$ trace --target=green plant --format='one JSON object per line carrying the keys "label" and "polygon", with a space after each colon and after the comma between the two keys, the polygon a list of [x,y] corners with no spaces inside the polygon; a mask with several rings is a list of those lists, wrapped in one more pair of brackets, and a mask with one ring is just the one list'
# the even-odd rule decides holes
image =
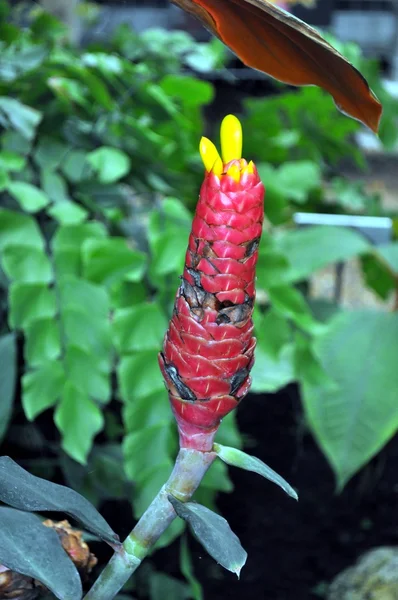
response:
{"label": "green plant", "polygon": [[[15,384],[21,382],[23,412],[34,425],[45,410],[52,410],[63,448],[56,442],[50,446],[66,480],[98,505],[104,497],[130,497],[136,519],[141,516],[169,475],[178,446],[156,358],[173,304],[175,287],[182,269],[191,220],[191,209],[201,174],[195,146],[204,128],[201,108],[213,98],[213,86],[181,71],[195,55],[203,68],[220,60],[219,45],[197,46],[187,35],[152,32],[137,37],[124,27],[106,47],[94,46],[81,54],[67,45],[60,24],[39,11],[26,31],[5,23],[1,30],[4,61],[0,70],[0,170],[1,202],[0,217],[1,309],[5,317],[0,343],[2,396],[0,434],[5,437],[12,415]],[[340,487],[386,443],[397,427],[395,387],[396,313],[340,312],[324,322],[315,317],[316,311],[296,286],[324,265],[357,256],[366,263],[369,276],[383,270],[382,295],[398,288],[397,242],[375,249],[354,232],[337,229],[291,230],[291,216],[297,206],[316,207],[324,196],[325,165],[346,151],[355,124],[332,111],[332,103],[320,120],[331,141],[325,147],[313,144],[313,131],[298,120],[302,97],[289,93],[278,100],[292,109],[296,127],[267,109],[267,103],[249,106],[246,153],[262,157],[259,171],[267,187],[267,222],[260,247],[257,273],[258,303],[254,317],[258,342],[252,389],[256,392],[275,391],[292,381],[299,381],[308,422],[335,471]],[[224,464],[218,460],[206,475],[195,498],[213,508],[216,491],[233,489]],[[239,447],[241,441],[232,416],[227,416],[219,432],[219,444]],[[157,545],[165,545],[183,530],[183,521],[174,521]],[[264,129],[269,117],[272,153],[264,154]],[[313,95],[313,110],[322,112],[323,96]],[[368,353],[363,343],[371,337],[377,339]],[[387,390],[380,400],[375,396],[379,389]],[[361,349],[361,363],[356,359],[355,348]],[[173,56],[163,50],[175,44]],[[367,380],[356,388],[364,372]]]}

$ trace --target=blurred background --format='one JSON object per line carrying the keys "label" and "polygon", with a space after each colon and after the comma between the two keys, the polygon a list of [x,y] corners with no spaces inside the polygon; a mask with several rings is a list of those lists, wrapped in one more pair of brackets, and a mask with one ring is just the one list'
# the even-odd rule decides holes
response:
{"label": "blurred background", "polygon": [[[398,598],[397,440],[398,404],[398,1],[381,0],[327,0],[283,3],[284,8],[315,27],[364,74],[384,107],[379,137],[337,111],[331,98],[317,87],[292,88],[248,68],[189,15],[167,1],[111,1],[47,0],[24,2],[0,0],[0,451],[34,474],[74,488],[95,504],[123,539],[169,475],[177,449],[176,432],[156,360],[182,271],[190,225],[203,173],[197,145],[203,133],[218,143],[219,122],[230,111],[240,116],[244,131],[244,156],[255,161],[266,187],[266,218],[260,250],[255,321],[258,343],[251,395],[223,422],[218,441],[256,455],[286,478],[299,491],[298,505],[252,473],[233,471],[220,462],[214,465],[194,498],[225,516],[250,556],[239,581],[212,561],[184,528],[183,521],[176,521],[118,598],[142,600],[239,598],[357,600]],[[99,561],[87,577],[92,580],[110,557],[110,550],[92,536],[85,537]],[[9,597],[10,589],[0,589],[0,599]]]}

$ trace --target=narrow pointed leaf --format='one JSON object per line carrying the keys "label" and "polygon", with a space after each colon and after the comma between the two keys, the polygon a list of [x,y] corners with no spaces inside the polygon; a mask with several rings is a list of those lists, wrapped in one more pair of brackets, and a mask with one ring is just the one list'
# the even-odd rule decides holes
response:
{"label": "narrow pointed leaf", "polygon": [[365,124],[373,130],[377,131],[381,115],[381,105],[370,89],[366,81],[359,71],[334,48],[313,28],[267,0],[173,0],[171,1],[200,19],[208,29],[222,41],[247,65],[270,75],[279,80],[292,85],[317,85],[329,92],[340,110]]}
{"label": "narrow pointed leaf", "polygon": [[97,510],[82,496],[70,488],[56,484],[30,474],[8,457],[0,457],[0,501],[24,511],[34,512],[49,511],[59,511],[67,514],[79,521],[82,525],[106,541],[113,544],[118,542],[118,537]]}
{"label": "narrow pointed leaf", "polygon": [[183,503],[170,494],[168,498],[177,514],[183,519],[188,522],[194,534],[210,555],[221,565],[228,570],[234,573],[239,577],[241,569],[245,565],[247,558],[247,553],[243,548],[238,538],[232,531],[228,523],[224,518],[198,503],[190,502]]}
{"label": "narrow pointed leaf", "polygon": [[238,467],[250,471],[254,472],[262,476],[271,481],[280,487],[290,496],[296,500],[298,500],[298,496],[296,492],[285,479],[278,474],[272,469],[258,458],[251,456],[240,450],[234,448],[226,447],[216,443],[213,448],[217,454],[223,461],[229,465]]}
{"label": "narrow pointed leaf", "polygon": [[37,516],[6,507],[0,507],[0,563],[13,571],[38,580],[50,590],[61,600],[80,600],[82,596],[82,589],[80,577],[76,568],[64,550],[55,531],[43,525]]}

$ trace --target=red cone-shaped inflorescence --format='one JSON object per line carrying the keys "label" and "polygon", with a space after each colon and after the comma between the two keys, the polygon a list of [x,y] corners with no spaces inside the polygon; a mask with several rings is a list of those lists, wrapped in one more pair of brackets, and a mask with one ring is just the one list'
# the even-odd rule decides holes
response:
{"label": "red cone-shaped inflorescence", "polygon": [[181,284],[177,292],[173,314],[164,342],[163,352],[159,356],[160,366],[168,389],[172,407],[178,424],[181,446],[206,451],[211,450],[214,436],[222,418],[235,408],[248,391],[251,383],[250,372],[253,365],[256,340],[253,336],[252,315],[255,297],[255,269],[258,256],[258,246],[262,230],[264,187],[253,164],[248,167],[245,160],[233,160],[223,166],[220,176],[211,171],[205,175],[189,239],[184,272]]}

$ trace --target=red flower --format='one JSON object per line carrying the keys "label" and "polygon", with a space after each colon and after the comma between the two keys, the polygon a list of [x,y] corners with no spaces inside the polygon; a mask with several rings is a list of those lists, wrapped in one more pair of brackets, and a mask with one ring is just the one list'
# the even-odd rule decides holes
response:
{"label": "red flower", "polygon": [[253,335],[252,315],[255,297],[255,270],[258,254],[258,246],[262,230],[264,189],[254,165],[241,158],[242,133],[239,121],[230,114],[225,118],[221,127],[222,162],[214,145],[204,137],[201,141],[200,152],[206,168],[206,172],[190,234],[182,282],[177,292],[173,313],[159,360],[179,430],[181,447],[194,448],[205,451],[211,450],[214,436],[223,417],[235,408],[248,391],[251,383],[250,372],[254,362],[255,339]]}

